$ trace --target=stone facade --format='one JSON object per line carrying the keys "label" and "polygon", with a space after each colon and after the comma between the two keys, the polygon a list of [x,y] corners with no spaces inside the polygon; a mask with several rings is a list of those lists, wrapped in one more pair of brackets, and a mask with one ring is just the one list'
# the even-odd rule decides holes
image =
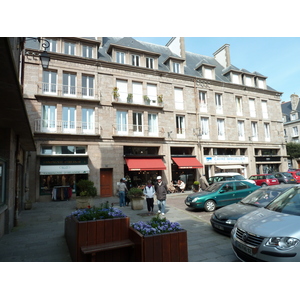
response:
{"label": "stone facade", "polygon": [[[112,42],[108,49],[103,50],[104,44],[99,44],[104,39],[94,40],[75,38],[72,41],[76,48],[76,53],[80,53],[81,46],[87,43],[93,48],[94,58],[84,58],[79,55],[63,54],[63,46],[65,42],[63,38],[55,38],[57,50],[55,53],[49,51],[51,59],[48,71],[55,72],[56,93],[46,93],[43,89],[43,70],[39,62],[27,55],[25,63],[25,73],[24,96],[37,148],[37,163],[35,167],[36,182],[35,186],[36,200],[41,201],[49,201],[49,196],[40,195],[40,166],[41,148],[47,146],[85,146],[90,171],[88,178],[94,182],[101,196],[101,169],[112,169],[113,194],[120,179],[125,176],[126,164],[124,160],[125,149],[135,147],[141,149],[157,148],[157,155],[161,156],[166,169],[159,173],[167,183],[186,170],[174,169],[172,155],[193,155],[203,164],[204,168],[192,170],[193,181],[199,179],[200,174],[212,175],[216,172],[229,170],[241,172],[247,176],[265,171],[264,168],[273,168],[280,171],[286,170],[287,166],[281,117],[280,94],[274,90],[235,83],[201,77],[185,74],[184,69],[186,55],[177,56],[184,50],[184,39],[173,39],[181,45],[172,49],[180,49],[179,53],[169,57],[164,67],[171,66],[173,61],[181,63],[181,72],[177,73],[163,69],[157,57],[161,54]],[[148,94],[149,88],[155,86],[157,95],[163,95],[163,104],[154,101],[149,104],[142,102],[127,103],[113,98],[113,90],[119,81],[126,85],[126,93],[136,96],[136,86],[140,89],[141,96]],[[126,55],[126,62],[130,61],[132,54],[140,54],[140,64],[145,64],[148,56],[154,58],[154,69],[116,62],[117,52],[121,49]],[[57,122],[55,130],[44,131],[40,128],[43,121],[43,106],[55,106],[55,118]],[[63,123],[63,107],[75,108],[76,132],[64,132]],[[83,127],[83,109],[93,109],[95,127],[93,132],[85,133]],[[230,65],[229,46],[225,45],[216,55],[217,67],[212,74],[218,75],[221,65],[217,62],[218,58],[225,64],[224,69]],[[66,73],[73,75],[76,81],[73,95],[64,95],[64,77]],[[93,97],[88,98],[83,96],[82,81],[86,75],[93,79]],[[117,112],[126,112],[128,131],[122,134],[118,129]],[[158,119],[158,131],[156,136],[150,135],[148,131],[149,115],[156,115]],[[132,122],[136,115],[141,113],[143,130],[140,134]],[[217,94],[222,96],[222,111],[217,111],[216,100]],[[204,134],[202,120],[207,117],[208,123],[209,135]],[[241,139],[238,133],[238,121],[243,121],[244,131]],[[209,63],[199,63],[198,69],[215,68]],[[205,105],[201,105],[200,92],[205,93]],[[237,97],[239,97],[242,113],[237,112]],[[265,77],[252,75],[252,81],[260,79],[265,81]],[[254,106],[251,113],[249,99],[254,99]],[[241,77],[247,75],[235,71]],[[253,130],[257,132],[257,136],[253,137]],[[95,56],[98,51],[103,55]],[[273,157],[279,158],[273,161]],[[257,157],[266,158],[261,160]]]}

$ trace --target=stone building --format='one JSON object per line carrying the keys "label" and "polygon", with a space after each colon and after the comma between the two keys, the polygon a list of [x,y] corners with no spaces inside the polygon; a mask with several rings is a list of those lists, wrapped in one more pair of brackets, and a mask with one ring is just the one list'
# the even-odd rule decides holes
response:
{"label": "stone building", "polygon": [[205,173],[207,177],[217,172],[234,171],[249,176],[256,173],[285,170],[287,165],[280,105],[280,93],[267,85],[267,77],[261,74],[237,68],[231,64],[229,44],[224,45],[210,57],[185,51],[184,38],[173,38],[164,46],[139,41],[129,37],[123,38],[66,38],[52,37],[47,39],[50,44],[48,51],[51,59],[48,69],[43,69],[32,52],[40,53],[43,49],[40,44],[30,41],[26,45],[24,97],[37,148],[36,157],[32,156],[35,178],[31,183],[35,188],[32,196],[41,201],[47,201],[56,196],[63,198],[63,187],[70,187],[76,194],[76,182],[83,178],[88,178],[94,182],[100,196],[112,196],[121,177],[127,177],[132,185],[142,185],[149,179],[154,181],[159,174],[167,181],[182,179],[187,183],[187,189],[191,188],[192,183]]}
{"label": "stone building", "polygon": [[35,151],[36,149],[22,93],[23,67],[23,63],[24,55],[23,51],[24,45],[24,38],[10,37],[11,38],[1,37],[0,40],[0,139],[0,238],[5,234],[9,233],[13,227],[17,225],[19,213],[25,208],[25,203],[30,201],[28,192],[29,186],[29,159],[31,151]]}

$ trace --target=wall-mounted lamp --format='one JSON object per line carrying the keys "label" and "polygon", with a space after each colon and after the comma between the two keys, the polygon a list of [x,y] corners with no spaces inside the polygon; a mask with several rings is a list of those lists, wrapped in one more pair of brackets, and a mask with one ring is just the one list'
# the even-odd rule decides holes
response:
{"label": "wall-mounted lamp", "polygon": [[171,135],[172,131],[167,132],[168,134],[168,138],[171,138]]}
{"label": "wall-mounted lamp", "polygon": [[41,38],[26,37],[26,41],[34,40],[37,41],[41,44],[44,49],[44,50],[41,54],[29,51],[28,51],[24,54],[34,56],[39,56],[41,61],[42,67],[45,69],[49,68],[50,56],[46,50],[50,46],[50,42],[48,40]]}

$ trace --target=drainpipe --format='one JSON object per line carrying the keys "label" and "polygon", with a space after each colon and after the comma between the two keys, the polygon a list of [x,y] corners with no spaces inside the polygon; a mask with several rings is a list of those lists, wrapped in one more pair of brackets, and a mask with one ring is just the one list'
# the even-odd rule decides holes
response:
{"label": "drainpipe", "polygon": [[17,135],[16,147],[15,156],[15,194],[14,213],[14,226],[16,226],[18,225],[17,218],[18,220],[18,216],[19,196],[19,160],[18,156],[19,156],[20,143],[19,139],[19,135]]}

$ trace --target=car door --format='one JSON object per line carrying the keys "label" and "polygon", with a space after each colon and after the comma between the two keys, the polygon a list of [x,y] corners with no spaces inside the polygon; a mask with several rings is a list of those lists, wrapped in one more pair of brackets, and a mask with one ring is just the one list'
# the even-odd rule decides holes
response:
{"label": "car door", "polygon": [[234,203],[233,194],[234,196],[234,189],[235,189],[234,185],[234,181],[230,182],[227,182],[222,185],[219,190],[215,200],[216,200],[217,204],[219,207],[228,205]]}
{"label": "car door", "polygon": [[245,197],[252,193],[252,190],[250,186],[247,182],[243,181],[237,181],[239,182],[235,182],[235,193],[233,199],[234,197],[234,203],[238,202],[239,201]]}

